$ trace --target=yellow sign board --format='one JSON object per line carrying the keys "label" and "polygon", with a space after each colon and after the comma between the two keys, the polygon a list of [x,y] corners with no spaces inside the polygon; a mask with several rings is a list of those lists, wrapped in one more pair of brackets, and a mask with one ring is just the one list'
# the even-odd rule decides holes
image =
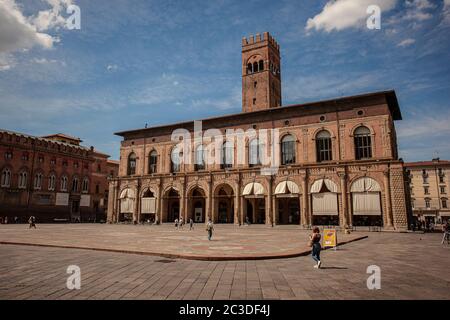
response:
{"label": "yellow sign board", "polygon": [[337,247],[337,236],[336,229],[324,229],[323,232],[323,247]]}

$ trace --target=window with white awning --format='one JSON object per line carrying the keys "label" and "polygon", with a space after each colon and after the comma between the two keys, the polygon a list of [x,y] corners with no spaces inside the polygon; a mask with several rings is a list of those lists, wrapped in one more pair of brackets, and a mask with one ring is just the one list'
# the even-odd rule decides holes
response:
{"label": "window with white awning", "polygon": [[242,195],[246,197],[263,197],[265,193],[265,191],[263,185],[259,183],[255,182],[245,185]]}
{"label": "window with white awning", "polygon": [[289,196],[296,196],[300,194],[300,190],[297,184],[291,181],[284,181],[279,183],[275,189],[275,190],[274,194],[278,197]]}
{"label": "window with white awning", "polygon": [[382,215],[381,206],[380,195],[381,189],[378,183],[374,179],[367,177],[362,177],[353,182],[350,190],[352,195],[353,215]]}
{"label": "window with white awning", "polygon": [[120,212],[123,213],[133,213],[134,211],[135,192],[134,190],[130,188],[126,188],[121,192],[120,197]]}
{"label": "window with white awning", "polygon": [[315,181],[311,187],[312,200],[313,208],[313,215],[338,215],[338,202],[337,195],[338,189],[336,184],[332,181],[328,179],[321,179],[316,181]]}
{"label": "window with white awning", "polygon": [[156,213],[156,198],[154,197],[154,193],[149,189],[147,188],[143,193],[143,195],[141,199],[141,213],[144,214],[152,214]]}

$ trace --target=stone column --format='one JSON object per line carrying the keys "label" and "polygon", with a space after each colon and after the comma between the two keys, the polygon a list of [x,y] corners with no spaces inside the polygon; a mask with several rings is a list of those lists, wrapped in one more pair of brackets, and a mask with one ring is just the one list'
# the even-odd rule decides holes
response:
{"label": "stone column", "polygon": [[307,179],[306,174],[303,178],[302,183],[302,195],[301,208],[302,206],[301,215],[301,222],[304,227],[305,227],[311,224],[310,222],[309,211],[308,198],[309,192],[307,184]]}
{"label": "stone column", "polygon": [[236,193],[234,201],[234,223],[235,225],[239,225],[240,218],[239,216],[240,208],[239,197],[239,193]]}
{"label": "stone column", "polygon": [[213,186],[212,179],[211,176],[208,182],[208,195],[206,201],[206,209],[205,218],[205,222],[206,224],[211,217],[211,219],[214,204],[213,193]]}
{"label": "stone column", "polygon": [[115,181],[110,181],[109,184],[109,193],[108,191],[109,196],[108,200],[107,217],[107,222],[112,224],[115,220],[116,208],[115,204],[116,202],[116,194],[117,182]]}
{"label": "stone column", "polygon": [[347,202],[348,204],[347,197],[347,191],[346,174],[344,173],[339,173],[341,188],[341,193],[342,213],[342,223],[343,225],[341,227],[347,228],[349,224],[348,221],[348,211]]}
{"label": "stone column", "polygon": [[393,228],[392,214],[391,199],[389,172],[389,170],[387,170],[383,172],[384,176],[384,182],[385,200],[385,204],[386,212],[384,213],[386,218],[385,220],[386,222],[386,228]]}
{"label": "stone column", "polygon": [[179,215],[178,219],[180,219],[182,216],[184,220],[185,206],[185,190],[184,181],[181,186],[180,195],[180,200]]}
{"label": "stone column", "polygon": [[163,211],[162,204],[162,182],[160,179],[159,183],[158,192],[158,196],[157,207],[156,214],[159,215],[159,222],[162,223],[162,215]]}
{"label": "stone column", "polygon": [[390,169],[390,178],[391,202],[392,224],[396,230],[401,230],[406,231],[408,228],[408,220],[406,206],[406,202],[405,187],[403,168],[401,164],[393,164]]}
{"label": "stone column", "polygon": [[272,217],[273,225],[276,225],[277,223],[276,215],[278,210],[277,203],[276,204],[277,200],[276,195],[272,195]]}
{"label": "stone column", "polygon": [[272,219],[272,197],[273,199],[272,190],[272,176],[270,176],[269,181],[269,186],[267,194],[267,199],[265,203],[266,213],[266,225],[272,225],[272,227],[275,223]]}
{"label": "stone column", "polygon": [[140,182],[138,182],[138,183],[136,186],[135,200],[134,207],[133,219],[133,223],[139,222],[140,201]]}
{"label": "stone column", "polygon": [[239,194],[240,206],[240,212],[241,210],[240,217],[240,221],[241,225],[243,225],[245,220],[246,212],[246,201],[244,197],[240,195]]}

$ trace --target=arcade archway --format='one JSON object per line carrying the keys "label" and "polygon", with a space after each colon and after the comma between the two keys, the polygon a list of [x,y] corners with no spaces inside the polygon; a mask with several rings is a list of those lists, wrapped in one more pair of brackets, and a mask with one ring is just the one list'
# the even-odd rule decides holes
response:
{"label": "arcade archway", "polygon": [[234,223],[234,203],[235,199],[234,192],[231,186],[227,185],[228,184],[224,184],[217,187],[214,193],[214,208],[213,215],[215,223]]}
{"label": "arcade archway", "polygon": [[205,222],[206,218],[206,198],[204,190],[198,187],[197,187],[189,192],[188,197],[188,203],[187,223],[191,218],[196,223],[201,223]]}

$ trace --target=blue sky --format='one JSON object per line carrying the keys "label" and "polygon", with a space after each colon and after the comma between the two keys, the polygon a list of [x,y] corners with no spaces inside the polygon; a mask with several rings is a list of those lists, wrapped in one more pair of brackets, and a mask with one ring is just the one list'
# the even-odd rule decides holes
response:
{"label": "blue sky", "polygon": [[[268,30],[277,40],[282,50],[282,92],[284,105],[307,102],[387,89],[396,89],[404,119],[396,123],[401,157],[408,162],[436,157],[450,159],[450,39],[450,1],[405,0],[271,1],[217,1],[23,0],[0,0],[0,128],[37,135],[64,132],[81,138],[87,146],[92,145],[118,159],[121,138],[114,136],[114,132],[154,125],[241,112],[241,38]],[[64,7],[74,3],[81,8],[81,30],[68,30],[62,21],[68,17]],[[365,9],[368,4],[378,4],[382,10],[380,30],[367,30]]]}

